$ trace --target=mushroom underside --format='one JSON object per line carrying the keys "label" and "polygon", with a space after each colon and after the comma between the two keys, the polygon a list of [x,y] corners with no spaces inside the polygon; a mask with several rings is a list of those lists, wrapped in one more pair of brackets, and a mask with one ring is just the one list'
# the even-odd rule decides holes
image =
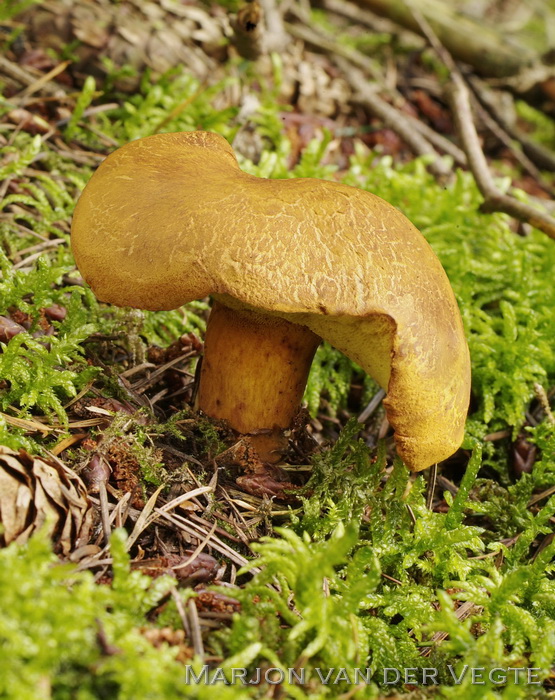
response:
{"label": "mushroom underside", "polygon": [[264,461],[276,462],[284,449],[283,431],[289,428],[300,405],[314,353],[322,338],[348,356],[381,385],[388,394],[384,402],[388,419],[393,429],[398,452],[410,469],[418,471],[450,456],[462,442],[465,418],[464,403],[465,383],[457,380],[459,369],[455,365],[450,373],[437,359],[437,348],[432,352],[410,352],[394,319],[384,312],[375,312],[359,318],[302,313],[296,314],[264,314],[248,308],[238,308],[238,302],[220,294],[215,304],[206,334],[206,352],[199,393],[199,407],[212,417],[226,419],[232,428],[242,434],[275,435],[260,441]]}

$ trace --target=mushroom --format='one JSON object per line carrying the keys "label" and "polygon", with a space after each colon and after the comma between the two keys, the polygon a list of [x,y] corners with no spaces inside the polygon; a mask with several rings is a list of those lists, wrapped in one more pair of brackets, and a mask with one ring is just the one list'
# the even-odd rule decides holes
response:
{"label": "mushroom", "polygon": [[397,209],[372,193],[334,182],[308,178],[277,180],[254,177],[240,170],[233,151],[224,138],[214,133],[200,131],[151,135],[120,147],[101,164],[80,196],[73,218],[71,240],[77,267],[100,301],[151,310],[168,310],[210,295],[214,302],[207,327],[197,406],[212,418],[225,419],[238,434],[250,435],[262,461],[279,462],[286,432],[300,405],[314,353],[322,338],[354,360],[388,392],[384,403],[399,454],[409,468],[418,471],[450,456],[461,445],[470,392],[470,362],[460,314],[446,274],[425,238]]}

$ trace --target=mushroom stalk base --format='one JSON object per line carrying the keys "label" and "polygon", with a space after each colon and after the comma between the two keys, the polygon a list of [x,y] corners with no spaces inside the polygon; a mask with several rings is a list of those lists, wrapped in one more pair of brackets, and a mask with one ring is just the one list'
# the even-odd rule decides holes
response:
{"label": "mushroom stalk base", "polygon": [[205,348],[198,397],[198,407],[209,416],[218,419],[225,419],[234,430],[248,436],[263,462],[277,463],[288,442],[283,432],[290,428],[301,402],[313,357],[321,339],[307,328],[273,316],[264,316],[249,310],[235,310],[215,301],[210,315],[205,338]]}

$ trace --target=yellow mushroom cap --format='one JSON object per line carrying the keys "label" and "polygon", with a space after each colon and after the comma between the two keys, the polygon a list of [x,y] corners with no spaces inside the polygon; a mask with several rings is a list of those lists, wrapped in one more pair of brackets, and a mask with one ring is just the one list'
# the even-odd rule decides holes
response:
{"label": "yellow mushroom cap", "polygon": [[171,309],[209,294],[228,306],[252,309],[304,325],[355,361],[388,392],[384,404],[400,456],[416,472],[450,456],[462,442],[470,391],[470,360],[457,303],[444,270],[424,237],[396,208],[371,193],[334,182],[312,179],[268,180],[241,172],[231,147],[221,136],[204,131],[152,135],[128,144],[111,154],[99,167],[77,202],[72,227],[72,247],[78,268],[99,299],[113,304],[154,310]]}

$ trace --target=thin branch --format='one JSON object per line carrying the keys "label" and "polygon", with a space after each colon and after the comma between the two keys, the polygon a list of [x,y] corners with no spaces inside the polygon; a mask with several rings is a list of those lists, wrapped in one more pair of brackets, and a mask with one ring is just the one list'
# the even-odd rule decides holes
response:
{"label": "thin branch", "polygon": [[[482,606],[477,606],[471,601],[464,601],[455,611],[455,615],[460,622],[472,615],[480,614],[483,609]],[[449,637],[448,633],[444,632],[436,632],[425,646],[420,647],[419,656],[425,657],[429,656],[434,648],[440,645],[443,641]]]}
{"label": "thin branch", "polygon": [[[515,42],[508,43],[503,33],[481,21],[477,21],[459,11],[443,0],[417,0],[422,13],[433,26],[434,32],[457,60],[473,65],[478,72],[484,75],[502,77],[518,74],[524,68],[532,64],[538,57],[532,50]],[[355,0],[357,4],[408,29],[422,34],[422,25],[417,22],[412,10],[414,3],[408,3],[404,0]]]}
{"label": "thin branch", "polygon": [[309,20],[298,7],[291,6],[290,12],[304,24],[294,24],[286,23],[287,31],[293,36],[316,48],[346,59],[353,65],[369,74],[374,80],[381,81],[381,76],[377,68],[377,64],[368,57],[357,50],[339,44],[331,34],[320,28],[317,29],[313,26],[308,26]]}
{"label": "thin branch", "polygon": [[192,636],[191,629],[188,616],[183,604],[183,601],[176,587],[174,585],[170,590],[173,599],[181,621],[184,630],[188,639],[192,641]]}
{"label": "thin branch", "polygon": [[421,120],[407,113],[409,121],[432,145],[441,150],[453,158],[454,162],[462,166],[467,166],[467,160],[466,155],[462,149]]}
{"label": "thin branch", "polygon": [[[317,29],[310,25],[310,19],[300,6],[292,5],[287,9],[301,24],[286,24],[287,29],[291,35],[319,50],[324,50],[332,55],[332,59],[341,70],[345,79],[349,81],[355,93],[355,99],[380,119],[403,140],[416,155],[434,155],[434,160],[427,168],[440,180],[452,173],[450,167],[443,161],[435,146],[451,156],[458,164],[466,164],[465,155],[458,147],[419,120],[404,113],[378,96],[378,90],[385,90],[383,77],[379,71],[376,63],[359,51],[342,45],[336,41],[335,37],[321,28]],[[335,6],[327,8],[337,12],[342,9],[347,16],[353,16],[353,11],[363,12],[357,6],[347,3],[337,6],[337,0],[329,0]],[[404,99],[396,90],[390,91],[395,98]]]}
{"label": "thin branch", "polygon": [[67,67],[71,64],[71,60],[65,60],[37,79],[31,84],[26,86],[24,90],[13,98],[11,99],[20,99],[23,103],[36,92],[46,89],[48,91],[47,84],[48,86],[51,82],[57,92],[61,88],[57,88],[53,81],[55,77],[64,72]]}
{"label": "thin branch", "polygon": [[432,466],[430,470],[428,483],[427,487],[426,502],[426,506],[428,510],[432,510],[433,502],[438,474],[437,473],[437,463]]}
{"label": "thin branch", "polygon": [[484,82],[475,75],[467,76],[467,80],[477,99],[483,106],[501,126],[511,139],[520,143],[524,153],[538,168],[555,172],[555,154],[539,144],[529,140],[522,132],[510,123],[491,97],[492,92]]}
{"label": "thin branch", "polygon": [[51,72],[44,77],[40,72],[38,76],[27,69],[11,61],[0,54],[0,73],[1,73],[16,81],[27,89],[33,87],[33,91],[38,81],[42,81],[43,79],[48,77],[49,82],[41,83],[40,87],[44,93],[54,96],[59,95],[65,95],[65,89],[61,85],[56,83],[50,79]]}
{"label": "thin branch", "polygon": [[450,174],[451,170],[432,145],[420,132],[415,129],[413,121],[407,117],[397,109],[378,96],[378,86],[372,86],[361,71],[357,69],[340,56],[336,56],[334,60],[354,87],[357,93],[356,99],[367,107],[373,114],[381,119],[385,124],[399,135],[416,155],[431,155],[435,159],[427,166],[434,176],[441,179]]}
{"label": "thin branch", "polygon": [[352,2],[345,0],[317,0],[316,5],[321,6],[327,11],[345,18],[356,24],[365,26],[371,29],[373,33],[386,32],[392,33],[399,30],[399,25],[386,17],[382,17]]}
{"label": "thin branch", "polygon": [[532,176],[543,187],[549,190],[549,185],[542,184],[542,177],[541,173],[531,160],[520,150],[516,148],[510,136],[505,130],[479,102],[475,104],[479,116],[485,126],[505,147],[509,149],[513,156],[520,164],[525,172]]}
{"label": "thin branch", "polygon": [[468,157],[469,165],[481,193],[485,200],[481,207],[482,211],[489,213],[496,212],[503,212],[519,220],[530,224],[543,232],[551,238],[555,239],[555,219],[546,213],[540,211],[529,205],[503,193],[497,188],[480,145],[478,136],[472,116],[468,89],[458,74],[452,73],[452,82],[449,88],[449,96],[452,102],[455,121],[463,147]]}
{"label": "thin branch", "polygon": [[102,528],[103,533],[106,544],[109,544],[111,535],[111,530],[106,485],[104,481],[99,481],[99,491],[100,505]]}
{"label": "thin branch", "polygon": [[451,72],[451,82],[447,89],[458,133],[464,150],[467,156],[469,166],[484,200],[480,210],[487,213],[500,212],[505,213],[520,221],[528,223],[555,239],[555,219],[548,214],[501,192],[495,183],[481,146],[472,114],[470,102],[470,94],[463,77],[451,55],[439,40],[429,23],[419,11],[412,6],[412,0],[405,0],[421,30],[440,59]]}
{"label": "thin branch", "polygon": [[386,392],[381,388],[373,397],[364,410],[360,414],[357,419],[358,423],[362,423],[366,422],[375,411],[385,396]]}
{"label": "thin branch", "polygon": [[195,656],[204,659],[204,648],[197,607],[195,601],[191,598],[188,602],[188,620],[189,620]]}
{"label": "thin branch", "polygon": [[198,545],[190,556],[181,564],[173,568],[176,570],[184,568],[190,565],[199,555],[209,542],[217,528],[217,521],[212,526],[208,534],[200,541]]}

